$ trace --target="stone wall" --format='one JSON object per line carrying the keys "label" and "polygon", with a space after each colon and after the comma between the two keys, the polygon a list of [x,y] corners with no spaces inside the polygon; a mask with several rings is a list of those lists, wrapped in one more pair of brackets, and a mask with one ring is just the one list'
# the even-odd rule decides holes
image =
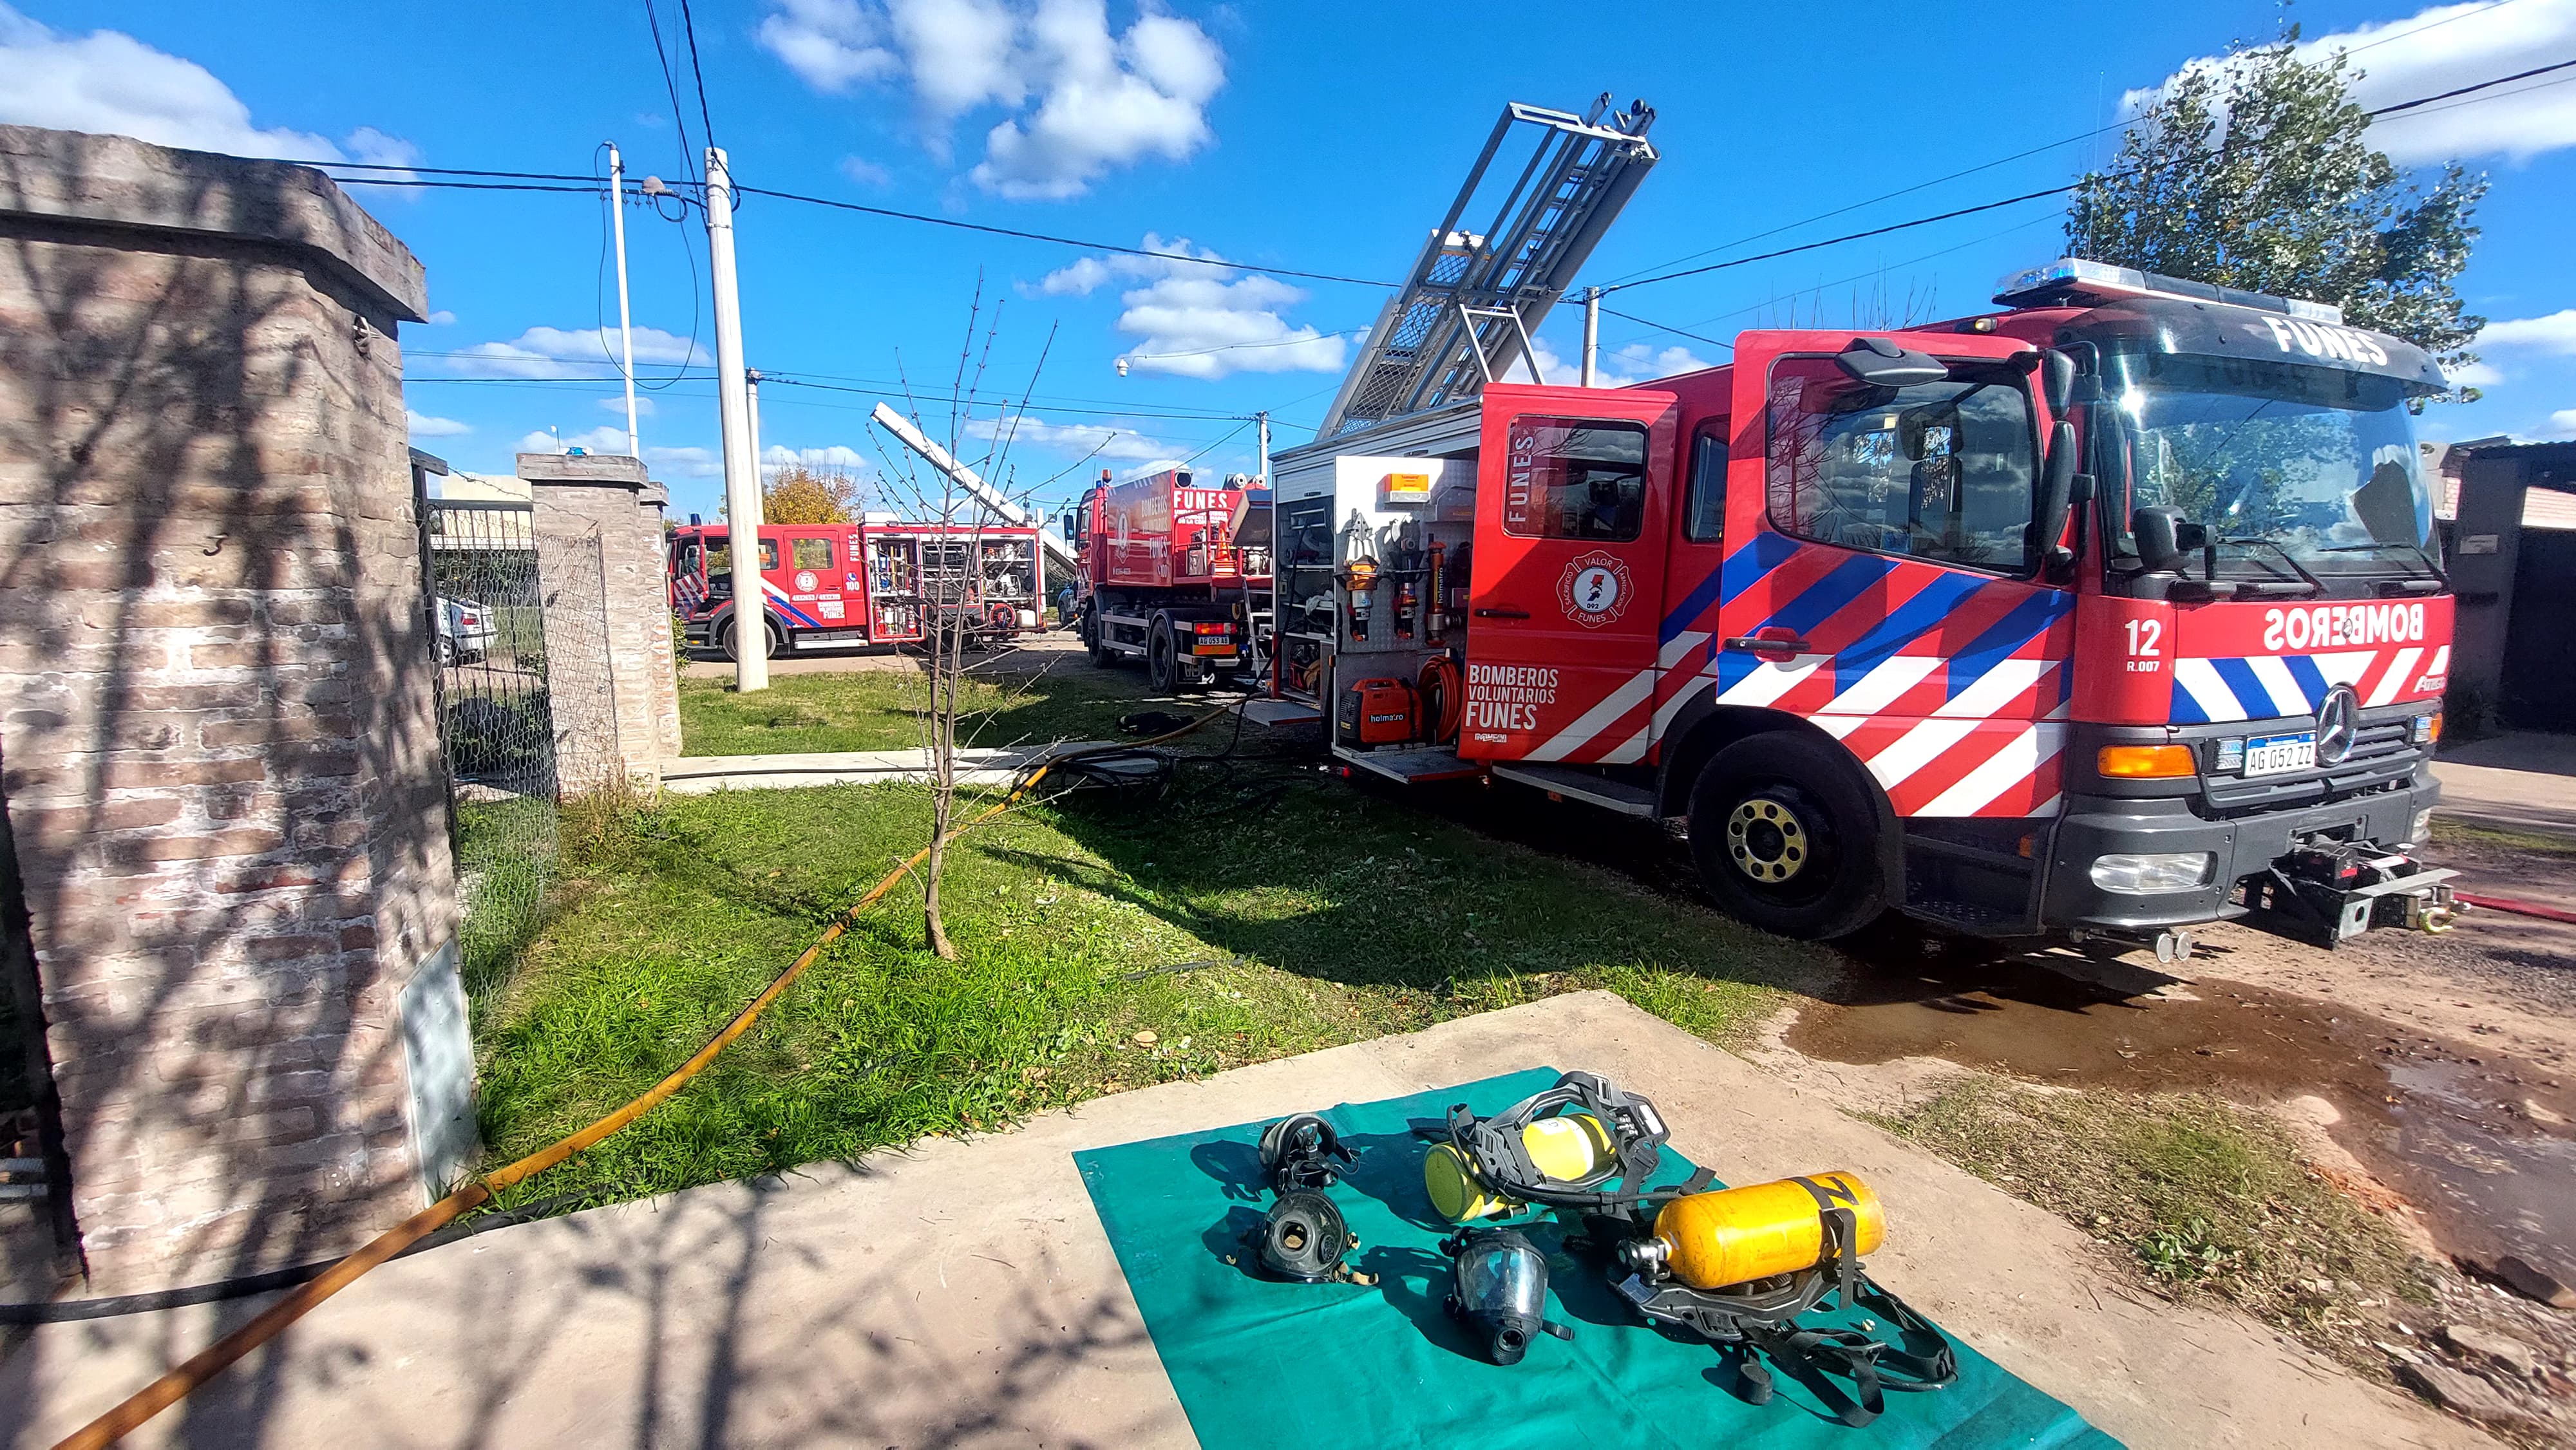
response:
{"label": "stone wall", "polygon": [[0,126],[0,772],[23,888],[77,1228],[95,1293],[120,1293],[219,1278],[342,1251],[422,1205],[426,1181],[453,1166],[424,1162],[408,1098],[461,1112],[464,1084],[409,1081],[403,999],[453,1007],[454,889],[395,327],[425,314],[424,274],[406,249],[331,182],[307,169],[170,150],[118,138]]}
{"label": "stone wall", "polygon": [[[532,487],[542,575],[551,554],[575,570],[584,551],[566,546],[575,539],[596,535],[605,615],[608,688],[603,696],[567,693],[564,681],[551,682],[558,729],[579,728],[591,710],[610,711],[616,754],[630,780],[647,785],[658,782],[660,761],[681,755],[675,660],[663,549],[663,487],[650,481],[641,461],[625,456],[520,454],[516,470]],[[551,653],[557,630],[554,608],[547,619]],[[564,788],[575,791],[591,784],[567,777]],[[578,633],[581,622],[566,620],[564,633]]]}

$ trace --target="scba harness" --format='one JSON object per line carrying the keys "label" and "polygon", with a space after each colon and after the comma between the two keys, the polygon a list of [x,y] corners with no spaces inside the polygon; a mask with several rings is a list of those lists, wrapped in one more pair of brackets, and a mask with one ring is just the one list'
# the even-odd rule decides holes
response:
{"label": "scba harness", "polygon": [[[1932,1324],[1868,1277],[1860,1261],[1860,1196],[1848,1174],[1790,1178],[1812,1203],[1819,1252],[1802,1267],[1704,1288],[1675,1278],[1668,1244],[1655,1233],[1668,1205],[1707,1193],[1716,1178],[1703,1168],[1678,1185],[1649,1186],[1670,1133],[1650,1099],[1623,1091],[1596,1073],[1568,1072],[1552,1087],[1485,1119],[1457,1105],[1443,1121],[1415,1123],[1416,1135],[1449,1145],[1480,1185],[1505,1208],[1545,1207],[1579,1219],[1582,1231],[1568,1240],[1605,1258],[1617,1292],[1647,1318],[1734,1351],[1746,1401],[1766,1405],[1776,1391],[1771,1365],[1808,1388],[1845,1426],[1864,1427],[1883,1414],[1885,1393],[1938,1389],[1956,1380],[1956,1354]],[[1590,1116],[1601,1127],[1601,1150],[1578,1172],[1551,1175],[1531,1155],[1530,1126],[1574,1113]],[[1861,1329],[1801,1325],[1800,1316],[1832,1309],[1864,1311],[1893,1329],[1895,1340],[1877,1338]]]}

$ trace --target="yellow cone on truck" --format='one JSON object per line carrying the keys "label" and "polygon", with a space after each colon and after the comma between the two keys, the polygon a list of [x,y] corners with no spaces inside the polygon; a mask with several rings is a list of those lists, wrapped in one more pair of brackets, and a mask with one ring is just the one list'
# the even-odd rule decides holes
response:
{"label": "yellow cone on truck", "polygon": [[1885,1241],[1885,1214],[1876,1193],[1852,1173],[1832,1172],[1680,1197],[1663,1204],[1637,1257],[1661,1263],[1662,1272],[1694,1288],[1714,1290],[1815,1267],[1826,1254],[1823,1214],[1830,1208],[1848,1208],[1854,1216],[1854,1255],[1871,1254]]}

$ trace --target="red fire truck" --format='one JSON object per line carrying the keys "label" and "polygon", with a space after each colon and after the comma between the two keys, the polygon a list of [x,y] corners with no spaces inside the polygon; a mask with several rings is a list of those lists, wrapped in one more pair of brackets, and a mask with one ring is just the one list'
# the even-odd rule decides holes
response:
{"label": "red fire truck", "polygon": [[1261,668],[1254,641],[1266,637],[1271,600],[1269,495],[1255,481],[1236,475],[1219,487],[1200,486],[1185,467],[1114,484],[1106,471],[1065,520],[1079,559],[1076,606],[1080,636],[1096,664],[1130,656],[1144,659],[1153,690],[1163,692]]}
{"label": "red fire truck", "polygon": [[[873,518],[863,523],[761,526],[759,542],[764,624],[768,654],[923,640],[934,625],[953,624],[984,640],[1005,639],[1038,626],[1042,583],[1035,527],[969,527]],[[737,657],[737,606],[726,525],[693,522],[674,530],[667,550],[671,607],[683,619],[686,642]]]}
{"label": "red fire truck", "polygon": [[2453,617],[2407,405],[2446,384],[2423,350],[2343,323],[2334,309],[2068,259],[2006,280],[1995,312],[1896,332],[1745,332],[1728,366],[1620,390],[1488,384],[1478,400],[1344,434],[1277,460],[1282,597],[1279,689],[1321,709],[1345,769],[1411,780],[1486,775],[1684,828],[1707,889],[1743,920],[1800,938],[1847,934],[1889,907],[1985,937],[2091,937],[2188,953],[2190,926],[2230,917],[2328,944],[2378,925],[2446,926],[2452,875],[2413,862],[2438,792],[2430,772]]}

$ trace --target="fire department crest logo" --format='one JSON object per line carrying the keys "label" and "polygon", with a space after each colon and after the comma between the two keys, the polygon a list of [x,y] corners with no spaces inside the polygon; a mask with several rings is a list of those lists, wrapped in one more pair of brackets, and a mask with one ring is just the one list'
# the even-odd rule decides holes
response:
{"label": "fire department crest logo", "polygon": [[1560,605],[1569,620],[1586,628],[1599,628],[1619,619],[1629,603],[1631,575],[1625,562],[1605,552],[1595,551],[1569,561],[1561,575],[1558,592]]}

